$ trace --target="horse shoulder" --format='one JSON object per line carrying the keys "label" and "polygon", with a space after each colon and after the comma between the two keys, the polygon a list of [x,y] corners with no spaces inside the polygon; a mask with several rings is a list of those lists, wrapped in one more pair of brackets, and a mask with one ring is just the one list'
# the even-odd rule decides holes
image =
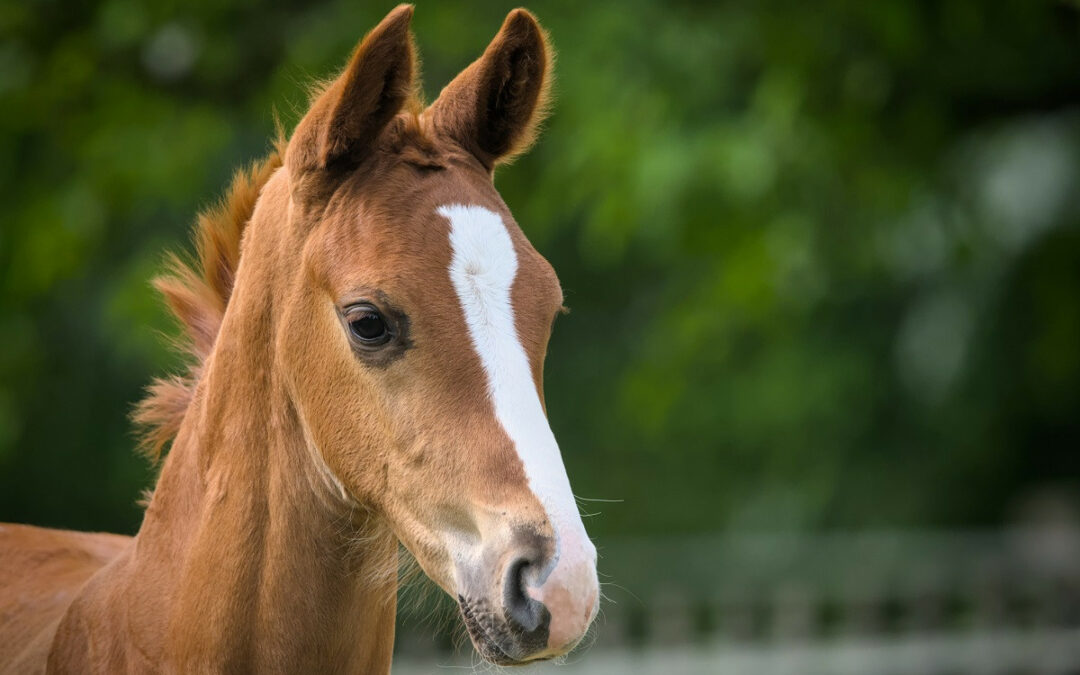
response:
{"label": "horse shoulder", "polygon": [[58,627],[68,609],[91,577],[128,548],[131,539],[120,535],[83,533],[19,525],[0,524],[0,670],[7,672],[43,672]]}

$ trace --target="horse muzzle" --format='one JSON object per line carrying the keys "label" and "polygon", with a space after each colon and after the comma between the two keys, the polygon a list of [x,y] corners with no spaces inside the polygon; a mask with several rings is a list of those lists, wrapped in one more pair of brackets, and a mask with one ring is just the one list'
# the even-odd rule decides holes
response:
{"label": "horse muzzle", "polygon": [[458,567],[458,605],[473,644],[483,657],[497,665],[510,665],[556,657],[571,651],[583,638],[598,609],[599,588],[596,570],[596,549],[583,532],[561,532],[558,538],[538,534],[528,530],[519,530],[512,535],[510,545],[485,547],[477,564],[463,564]]}

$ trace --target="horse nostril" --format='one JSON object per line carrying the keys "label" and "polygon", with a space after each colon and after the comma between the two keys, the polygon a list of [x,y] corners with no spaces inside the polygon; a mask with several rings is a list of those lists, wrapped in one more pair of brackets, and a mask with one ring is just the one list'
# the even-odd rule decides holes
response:
{"label": "horse nostril", "polygon": [[529,596],[526,589],[526,579],[534,564],[529,558],[519,558],[508,566],[503,587],[503,603],[507,619],[513,624],[515,629],[526,634],[542,631],[546,632],[550,615],[543,604]]}

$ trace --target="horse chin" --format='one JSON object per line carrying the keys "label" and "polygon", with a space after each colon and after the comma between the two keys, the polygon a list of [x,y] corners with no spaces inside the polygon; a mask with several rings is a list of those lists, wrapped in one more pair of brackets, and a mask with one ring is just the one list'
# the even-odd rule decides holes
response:
{"label": "horse chin", "polygon": [[458,600],[459,609],[471,641],[478,654],[487,661],[498,666],[512,666],[538,662],[550,659],[552,655],[532,656],[530,654],[541,650],[531,649],[516,638],[510,624],[487,609],[487,603],[471,601],[459,595]]}

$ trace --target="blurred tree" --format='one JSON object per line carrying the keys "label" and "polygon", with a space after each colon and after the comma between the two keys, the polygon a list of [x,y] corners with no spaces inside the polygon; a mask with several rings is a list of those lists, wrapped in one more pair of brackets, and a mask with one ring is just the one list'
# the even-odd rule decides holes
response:
{"label": "blurred tree", "polygon": [[[628,1],[616,4],[533,4],[560,51],[556,111],[539,146],[496,180],[523,227],[560,272],[573,313],[559,321],[548,362],[549,412],[578,495],[624,501],[588,507],[594,534],[742,528],[972,524],[999,522],[1015,498],[1052,481],[1077,495],[1080,393],[1080,77],[1080,17],[1075,4],[1047,0],[705,3]],[[150,3],[112,0],[99,3],[0,3],[0,188],[6,210],[0,235],[0,519],[132,532],[141,517],[134,501],[153,473],[133,453],[126,412],[152,374],[179,366],[159,333],[173,330],[148,285],[166,248],[183,247],[193,214],[217,194],[233,167],[266,151],[274,108],[290,126],[304,107],[306,83],[339,67],[356,41],[389,7],[349,3]],[[482,50],[511,4],[442,2],[418,8],[415,24],[430,95]]]}

